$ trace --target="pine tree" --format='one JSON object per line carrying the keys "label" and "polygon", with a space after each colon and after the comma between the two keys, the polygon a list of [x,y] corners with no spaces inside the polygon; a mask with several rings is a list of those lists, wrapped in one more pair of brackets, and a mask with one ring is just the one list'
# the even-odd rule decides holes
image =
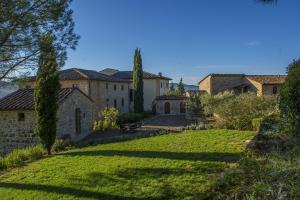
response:
{"label": "pine tree", "polygon": [[280,93],[280,107],[282,119],[284,123],[285,128],[286,128],[288,132],[300,134],[300,59],[299,59],[290,64],[288,68],[288,74]]}
{"label": "pine tree", "polygon": [[57,120],[56,115],[58,108],[58,94],[60,87],[58,69],[58,65],[56,60],[57,54],[54,47],[53,42],[53,36],[49,35],[42,36],[40,40],[40,51],[39,64],[36,79],[36,83],[34,93],[35,110],[36,124],[36,132],[39,136],[44,147],[47,151],[48,155],[51,155],[51,149],[55,141],[56,137],[56,124]]}
{"label": "pine tree", "polygon": [[137,48],[135,51],[134,59],[133,76],[133,89],[134,107],[134,112],[139,113],[143,112],[144,110],[144,104],[143,81],[143,73],[142,60],[140,52],[140,49]]}
{"label": "pine tree", "polygon": [[179,91],[180,95],[183,95],[185,92],[185,90],[182,78],[181,77],[179,84],[178,82],[177,90]]}

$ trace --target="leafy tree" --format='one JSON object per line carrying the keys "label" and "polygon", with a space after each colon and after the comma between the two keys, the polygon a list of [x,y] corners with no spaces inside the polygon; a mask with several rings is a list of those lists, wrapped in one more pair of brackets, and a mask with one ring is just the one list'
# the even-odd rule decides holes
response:
{"label": "leafy tree", "polygon": [[287,77],[283,86],[280,93],[280,103],[281,115],[282,119],[285,123],[284,122],[285,129],[286,127],[289,132],[300,134],[300,59],[294,61],[289,65],[287,69],[288,73]]}
{"label": "leafy tree", "polygon": [[49,34],[44,36],[40,40],[40,54],[38,72],[37,70],[36,84],[34,92],[35,111],[36,121],[36,132],[39,136],[43,145],[46,149],[49,156],[51,153],[51,148],[55,141],[56,135],[56,124],[57,120],[56,115],[58,108],[58,95],[60,87],[59,79],[58,66],[56,59],[57,54],[53,43],[54,41],[53,37]]}
{"label": "leafy tree", "polygon": [[178,84],[177,89],[182,96],[185,92],[185,90],[182,78],[181,78],[179,83]]}
{"label": "leafy tree", "polygon": [[37,66],[40,53],[39,40],[43,35],[52,34],[53,38],[54,47],[57,53],[57,59],[59,66],[63,65],[66,58],[66,51],[68,47],[74,49],[80,37],[74,33],[74,23],[72,19],[72,15],[73,11],[70,8],[71,0],[1,0],[0,3],[0,80],[6,79],[7,80],[13,79],[21,75],[25,75]]}
{"label": "leafy tree", "polygon": [[143,112],[144,110],[144,104],[143,81],[143,73],[142,60],[140,52],[140,49],[137,48],[135,51],[134,59],[133,78],[133,88],[134,106],[134,112],[139,113]]}

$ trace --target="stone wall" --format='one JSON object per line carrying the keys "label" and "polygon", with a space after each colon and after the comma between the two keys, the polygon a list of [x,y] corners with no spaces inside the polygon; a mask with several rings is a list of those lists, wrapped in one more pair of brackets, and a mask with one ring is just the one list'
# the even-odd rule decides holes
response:
{"label": "stone wall", "polygon": [[[282,85],[280,84],[265,84],[263,85],[262,86],[262,93],[261,91],[262,95],[277,95],[281,93],[280,92]],[[277,89],[277,93],[275,94],[273,92],[274,88],[275,89],[274,87],[278,88]]]}
{"label": "stone wall", "polygon": [[[166,103],[170,103],[170,115],[184,115],[187,113],[181,113],[180,110],[180,104],[183,103],[185,105],[185,101],[183,100],[155,100],[156,108],[156,114],[163,115],[165,115],[165,107]],[[186,107],[186,106],[183,107],[187,108]]]}
{"label": "stone wall", "polygon": [[[77,141],[85,137],[91,133],[93,125],[95,119],[96,111],[94,103],[90,101],[87,97],[77,90],[75,90],[67,99],[60,104],[59,109],[57,115],[58,120],[57,125],[57,136],[60,138],[66,138],[68,135],[72,141]],[[76,126],[75,111],[78,107],[81,112],[81,132],[76,134]]]}
{"label": "stone wall", "polygon": [[[59,105],[57,116],[57,138],[64,138],[68,135],[72,141],[77,141],[85,137],[91,133],[94,120],[95,120],[95,114],[96,110],[93,102],[91,101],[84,95],[80,91],[75,90],[70,96]],[[35,122],[34,110],[28,110],[24,111],[20,110],[21,111],[0,111],[0,155],[8,153],[17,148],[23,148],[27,146],[39,143],[39,138],[34,134]],[[81,113],[81,133],[76,133],[75,116],[75,109],[80,107]],[[19,113],[24,113],[24,121],[18,121],[18,117]]]}
{"label": "stone wall", "polygon": [[209,94],[211,94],[211,75],[208,76],[203,80],[199,83],[199,89],[200,91],[204,91]]}
{"label": "stone wall", "polygon": [[[4,155],[4,154],[8,153],[17,148],[23,148],[29,145],[33,145],[39,143],[39,138],[34,133],[34,123],[35,125],[34,111],[24,111],[20,110],[22,111],[0,111],[0,128],[1,126],[0,133],[0,155]],[[24,113],[24,121],[18,121],[18,117],[19,113]]]}
{"label": "stone wall", "polygon": [[245,81],[244,77],[242,76],[236,75],[238,76],[232,76],[228,75],[230,76],[213,76],[211,79],[211,87],[212,85],[211,91],[213,95],[217,94],[226,90],[231,89],[239,84],[243,84]]}

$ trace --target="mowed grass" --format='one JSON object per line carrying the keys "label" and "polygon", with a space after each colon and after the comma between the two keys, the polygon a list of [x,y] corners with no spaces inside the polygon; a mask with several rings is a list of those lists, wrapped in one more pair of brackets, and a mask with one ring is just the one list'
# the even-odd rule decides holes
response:
{"label": "mowed grass", "polygon": [[128,141],[88,147],[70,151],[31,163],[24,167],[12,170],[0,176],[0,199],[123,199],[200,199],[205,196],[205,191],[214,183],[221,172],[225,169],[233,166],[245,149],[245,141],[251,139],[254,135],[252,131],[207,130],[205,131],[190,131],[183,133],[165,135]]}

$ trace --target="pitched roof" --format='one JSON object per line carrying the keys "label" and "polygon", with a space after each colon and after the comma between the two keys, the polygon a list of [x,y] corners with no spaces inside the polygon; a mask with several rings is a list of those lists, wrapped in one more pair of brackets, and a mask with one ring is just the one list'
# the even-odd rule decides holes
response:
{"label": "pitched roof", "polygon": [[[133,71],[120,71],[113,69],[107,68],[99,72],[116,78],[122,79],[129,80],[133,79]],[[164,76],[158,75],[144,71],[143,74],[143,78],[146,79],[161,79],[170,80],[172,79]]]}
{"label": "pitched roof", "polygon": [[285,81],[286,75],[248,75],[246,76],[247,78],[260,83],[263,84],[283,84]]}
{"label": "pitched roof", "polygon": [[[16,91],[1,99],[0,100],[0,110],[33,110],[34,108],[34,90],[32,89],[20,89]],[[59,104],[63,102],[64,100],[68,98],[68,96],[76,90],[77,90],[83,94],[90,100],[93,101],[77,88],[64,88],[59,91],[58,100]]]}
{"label": "pitched roof", "polygon": [[199,81],[199,84],[208,77],[210,76],[215,77],[245,77],[254,81],[258,82],[262,84],[283,84],[285,80],[286,76],[287,75],[255,75],[237,74],[217,74],[211,73],[213,74],[209,74]]}
{"label": "pitched roof", "polygon": [[244,77],[247,75],[243,74],[223,74],[211,73],[209,74],[200,80],[198,83],[199,84],[206,79],[206,78],[210,76],[215,77]]}
{"label": "pitched roof", "polygon": [[[72,68],[68,69],[59,71],[59,79],[62,80],[96,80],[100,81],[119,82],[128,82],[125,80],[119,79],[119,78],[107,75],[93,70],[89,70],[76,68]],[[37,76],[33,76],[28,79],[34,81],[36,77]]]}

